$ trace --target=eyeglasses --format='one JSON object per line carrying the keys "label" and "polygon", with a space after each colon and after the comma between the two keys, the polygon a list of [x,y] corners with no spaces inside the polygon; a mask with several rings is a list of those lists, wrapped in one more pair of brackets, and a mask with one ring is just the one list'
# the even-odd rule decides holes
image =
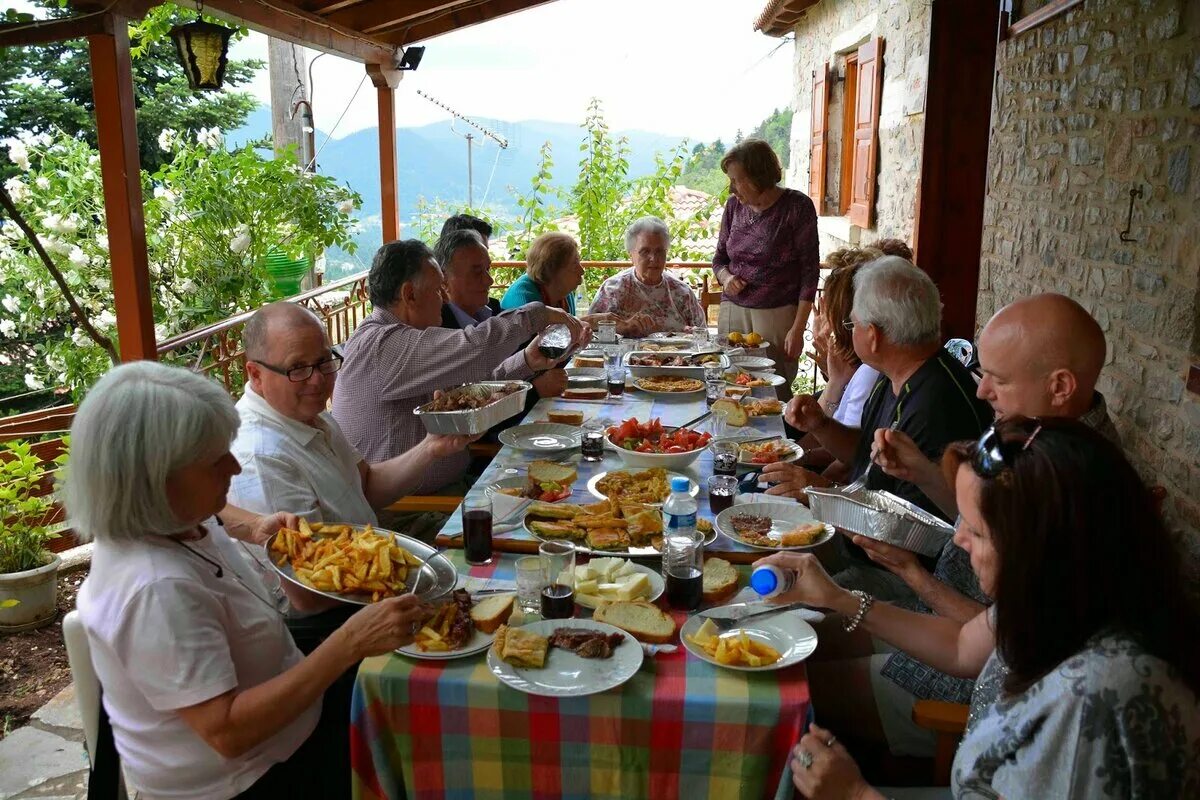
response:
{"label": "eyeglasses", "polygon": [[308,380],[316,369],[323,375],[333,374],[341,368],[343,360],[341,356],[334,354],[329,358],[312,365],[301,365],[285,369],[259,361],[253,362],[277,374],[286,376],[290,382],[303,382]]}
{"label": "eyeglasses", "polygon": [[1007,468],[1011,468],[1012,462],[1016,455],[1027,450],[1042,428],[1040,421],[1018,450],[1002,440],[994,425],[984,432],[976,444],[972,465],[977,474],[986,478],[994,478]]}
{"label": "eyeglasses", "polygon": [[847,330],[853,331],[856,325],[855,321],[848,319],[841,323],[842,327]]}

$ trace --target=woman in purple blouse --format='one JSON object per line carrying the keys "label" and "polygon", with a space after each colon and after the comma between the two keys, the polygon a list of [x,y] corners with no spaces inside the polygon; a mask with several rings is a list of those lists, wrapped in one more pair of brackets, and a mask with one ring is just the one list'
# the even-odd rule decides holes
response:
{"label": "woman in purple blouse", "polygon": [[778,372],[788,380],[779,390],[781,400],[791,398],[791,386],[804,345],[804,332],[817,291],[819,272],[817,219],[813,202],[804,193],[778,186],[783,174],[779,159],[766,141],[748,138],[729,150],[721,161],[722,169],[729,178],[731,195],[724,209],[713,270],[723,290],[718,329],[722,338],[732,331],[757,332],[771,345],[767,354],[778,362]]}

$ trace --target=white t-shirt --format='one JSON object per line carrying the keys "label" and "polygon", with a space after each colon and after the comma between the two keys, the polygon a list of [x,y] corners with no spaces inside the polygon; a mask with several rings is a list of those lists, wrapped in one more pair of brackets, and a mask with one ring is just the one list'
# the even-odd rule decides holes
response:
{"label": "white t-shirt", "polygon": [[103,701],[110,718],[116,747],[133,788],[146,798],[222,800],[244,792],[273,765],[290,757],[314,730],[322,708],[319,701],[306,708],[288,726],[242,756],[230,760],[218,754],[174,710],[199,704],[236,688],[244,691],[279,675],[303,659],[277,611],[270,606],[267,589],[215,518],[204,523],[209,535],[183,544],[218,564],[222,571],[167,537],[146,536],[128,541],[97,541],[89,575],[80,590],[77,605],[88,636],[93,664],[103,688]]}
{"label": "white t-shirt", "polygon": [[857,369],[846,387],[840,402],[832,417],[835,421],[852,428],[861,429],[861,418],[865,403],[880,373],[863,362]]}

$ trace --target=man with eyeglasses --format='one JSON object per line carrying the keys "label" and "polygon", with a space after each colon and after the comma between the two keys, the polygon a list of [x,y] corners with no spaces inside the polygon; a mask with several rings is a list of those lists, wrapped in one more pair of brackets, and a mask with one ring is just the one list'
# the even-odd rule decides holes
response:
{"label": "man with eyeglasses", "polygon": [[[278,302],[260,308],[246,324],[243,335],[248,383],[237,405],[241,423],[231,451],[243,468],[231,481],[227,503],[256,513],[289,512],[313,521],[377,525],[376,511],[408,493],[419,483],[428,463],[464,450],[473,437],[428,435],[408,452],[389,460],[368,464],[347,439],[327,408],[342,360],[332,352],[324,326],[312,311],[292,303]],[[346,616],[332,612],[330,625],[311,620],[291,626],[298,645],[306,652],[340,624]],[[275,598],[292,621],[305,617],[284,604],[281,591]],[[247,550],[265,567],[266,554],[261,546],[248,545]]]}

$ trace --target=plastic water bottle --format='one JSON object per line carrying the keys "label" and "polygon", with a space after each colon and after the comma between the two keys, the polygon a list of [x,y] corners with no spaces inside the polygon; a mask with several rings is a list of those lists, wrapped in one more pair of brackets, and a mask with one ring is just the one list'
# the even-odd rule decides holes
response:
{"label": "plastic water bottle", "polygon": [[703,538],[696,529],[697,504],[690,492],[690,480],[680,476],[671,479],[671,493],[663,507],[664,523],[663,574],[665,579],[668,602],[673,608],[693,610],[699,607],[703,590]]}
{"label": "plastic water bottle", "polygon": [[773,565],[764,565],[754,569],[750,578],[750,585],[763,599],[771,598],[789,591],[795,583],[796,573],[791,570],[782,569]]}

